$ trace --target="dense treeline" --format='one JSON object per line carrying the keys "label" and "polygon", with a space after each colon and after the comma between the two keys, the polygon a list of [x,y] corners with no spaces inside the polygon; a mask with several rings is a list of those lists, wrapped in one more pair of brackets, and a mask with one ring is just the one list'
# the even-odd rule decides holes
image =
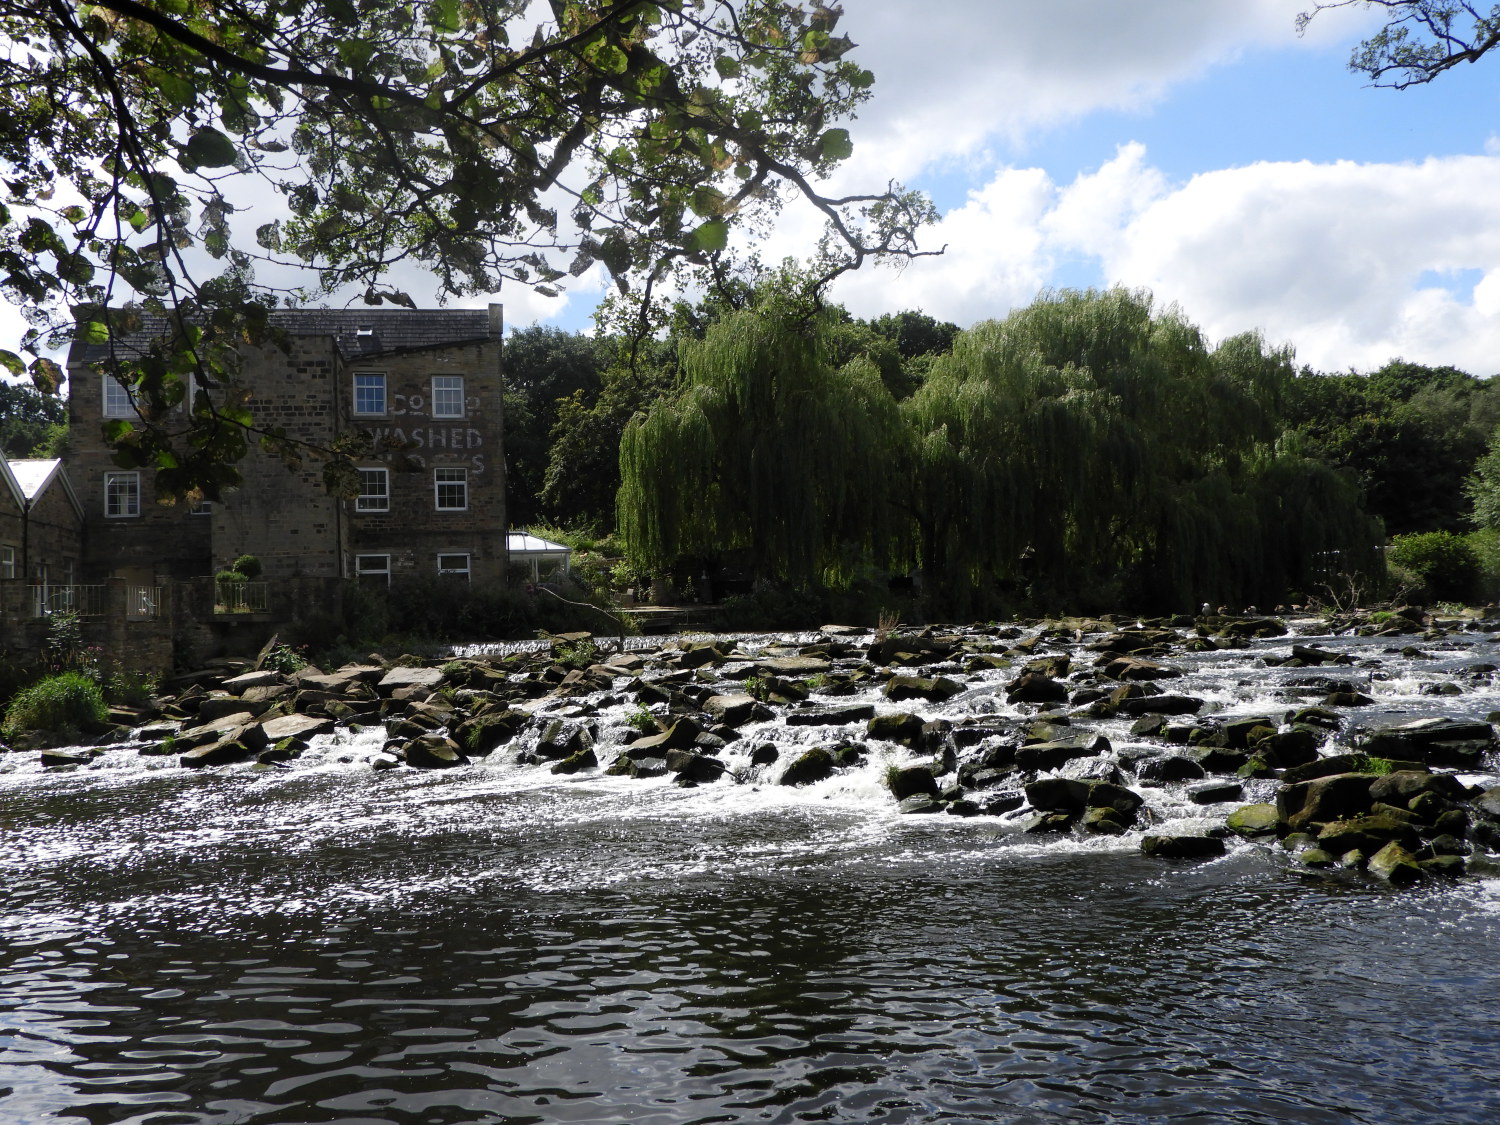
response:
{"label": "dense treeline", "polygon": [[[1011,609],[1189,608],[1205,602],[1243,606],[1357,588],[1369,594],[1386,576],[1377,548],[1391,535],[1395,582],[1424,597],[1463,599],[1500,594],[1500,385],[1461,371],[1395,361],[1368,375],[1294,370],[1291,354],[1247,333],[1211,346],[1177,308],[1160,309],[1141,291],[1062,292],[967,331],[912,310],[865,321],[804,299],[794,277],[780,274],[758,286],[740,285],[697,305],[680,304],[656,335],[642,340],[530,326],[507,337],[506,452],[512,525],[546,524],[615,538],[637,574],[768,582],[787,590],[883,590],[890,575],[912,575],[934,613],[987,614]],[[26,387],[0,383],[0,436],[9,457],[56,455],[67,435],[60,405]]]}
{"label": "dense treeline", "polygon": [[[1148,293],[1125,291],[1048,293],[1028,308],[963,331],[914,311],[859,322],[838,308],[811,309],[784,277],[727,300],[680,308],[665,333],[636,347],[533,328],[512,335],[512,394],[534,387],[553,398],[510,414],[513,482],[527,489],[546,450],[542,487],[512,500],[516,511],[560,525],[616,532],[640,572],[692,577],[723,574],[801,590],[882,586],[889,574],[912,574],[933,610],[975,615],[1009,609],[1186,609],[1202,603],[1261,604],[1383,582],[1385,536],[1465,533],[1475,518],[1475,483],[1500,413],[1493,384],[1460,371],[1396,362],[1368,375],[1297,371],[1291,353],[1246,333],[1211,346],[1178,309],[1156,309]],[[517,434],[514,420],[547,414],[551,428]],[[517,365],[542,346],[550,362],[523,374]],[[555,361],[573,348],[568,390]],[[1500,493],[1500,451],[1487,462]]]}

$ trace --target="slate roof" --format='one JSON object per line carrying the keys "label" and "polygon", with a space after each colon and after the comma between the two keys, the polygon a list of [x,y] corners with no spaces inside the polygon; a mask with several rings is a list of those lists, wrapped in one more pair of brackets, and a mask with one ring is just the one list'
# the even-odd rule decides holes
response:
{"label": "slate roof", "polygon": [[[270,323],[294,335],[321,335],[333,337],[337,349],[347,358],[384,355],[482,341],[491,337],[490,309],[284,309],[271,312]],[[146,317],[141,331],[115,344],[126,350],[165,331],[164,318]],[[107,345],[88,345],[74,351],[87,363],[107,358]]]}

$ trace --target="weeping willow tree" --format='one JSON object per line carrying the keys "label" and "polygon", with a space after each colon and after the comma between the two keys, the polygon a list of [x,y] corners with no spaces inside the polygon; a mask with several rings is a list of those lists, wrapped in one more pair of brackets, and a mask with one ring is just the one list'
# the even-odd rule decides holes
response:
{"label": "weeping willow tree", "polygon": [[863,563],[887,563],[899,550],[903,524],[892,509],[892,494],[908,472],[906,445],[899,412],[875,365],[860,356],[835,369],[828,361],[833,323],[826,314],[809,316],[791,304],[771,300],[719,320],[701,340],[683,343],[679,392],[630,424],[622,438],[618,525],[634,564],[660,573],[684,558],[737,558],[755,574],[799,585],[846,585]]}
{"label": "weeping willow tree", "polygon": [[1238,602],[1276,598],[1309,574],[1321,552],[1366,559],[1380,534],[1358,511],[1356,494],[1326,468],[1278,445],[1280,393],[1293,374],[1289,352],[1267,349],[1256,334],[1234,337],[1213,350],[1174,307],[1157,314],[1145,292],[1117,290],[1047,294],[1030,307],[965,333],[920,391],[902,406],[914,452],[912,515],[928,587],[958,612],[974,608],[966,592],[1002,590],[1051,608],[1186,607],[1204,600]]}

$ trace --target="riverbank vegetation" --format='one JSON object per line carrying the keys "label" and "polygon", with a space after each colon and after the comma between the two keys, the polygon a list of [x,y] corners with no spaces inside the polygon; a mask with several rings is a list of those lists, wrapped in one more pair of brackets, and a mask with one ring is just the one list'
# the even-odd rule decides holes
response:
{"label": "riverbank vegetation", "polygon": [[[1017,612],[1182,611],[1198,607],[1365,602],[1397,593],[1429,601],[1489,601],[1500,595],[1500,522],[1484,505],[1500,491],[1500,454],[1488,453],[1500,406],[1490,382],[1455,369],[1394,361],[1369,375],[1297,369],[1292,350],[1249,333],[1213,343],[1177,307],[1160,308],[1145,291],[1059,292],[966,332],[911,310],[866,321],[808,298],[793,269],[782,269],[694,306],[680,305],[655,338],[577,337],[531,328],[509,363],[539,356],[546,379],[517,374],[514,383],[540,394],[565,386],[550,433],[520,433],[517,450],[547,449],[546,485],[528,508],[558,531],[573,528],[620,551],[620,576],[663,578],[723,603],[737,624],[788,625],[893,610],[910,619],[999,617]],[[1436,542],[1466,559],[1455,577],[1431,565]],[[511,420],[543,415],[537,403]]]}

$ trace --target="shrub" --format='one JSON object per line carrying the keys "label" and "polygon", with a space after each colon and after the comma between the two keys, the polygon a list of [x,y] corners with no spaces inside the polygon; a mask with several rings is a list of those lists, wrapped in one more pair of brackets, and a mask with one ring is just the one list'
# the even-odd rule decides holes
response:
{"label": "shrub", "polygon": [[282,674],[290,674],[301,670],[307,667],[308,661],[300,651],[286,644],[278,644],[267,655],[264,662],[264,667]]}
{"label": "shrub", "polygon": [[78,729],[91,722],[102,722],[108,718],[108,709],[100,685],[92,678],[80,672],[64,672],[44,679],[18,693],[7,709],[0,731],[8,737],[30,730],[54,731]]}
{"label": "shrub", "polygon": [[245,580],[254,580],[260,577],[263,572],[262,564],[256,556],[245,554],[236,559],[231,569],[243,576]]}
{"label": "shrub", "polygon": [[1484,529],[1470,534],[1467,539],[1479,563],[1481,574],[1477,596],[1488,603],[1500,599],[1500,531],[1493,529]]}
{"label": "shrub", "polygon": [[625,715],[625,723],[641,733],[648,735],[658,733],[661,729],[655,716],[643,705],[638,705]]}
{"label": "shrub", "polygon": [[105,697],[111,703],[137,707],[143,706],[150,702],[158,689],[159,685],[157,678],[149,674],[117,668],[108,675],[104,682]]}
{"label": "shrub", "polygon": [[1467,601],[1475,595],[1481,575],[1480,559],[1466,536],[1449,531],[1394,536],[1387,557],[1389,565],[1397,572],[1404,572],[1420,583],[1426,598],[1432,600]]}

